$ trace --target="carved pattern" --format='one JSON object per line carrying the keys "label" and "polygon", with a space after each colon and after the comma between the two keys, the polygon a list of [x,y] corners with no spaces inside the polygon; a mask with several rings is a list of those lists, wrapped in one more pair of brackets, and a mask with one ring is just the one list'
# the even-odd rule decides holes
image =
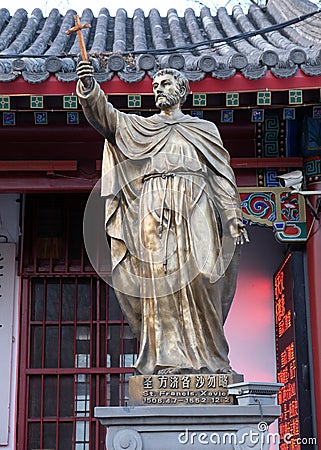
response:
{"label": "carved pattern", "polygon": [[281,206],[281,220],[286,221],[296,222],[300,220],[300,214],[299,207],[298,196],[297,194],[293,194],[289,195],[289,194],[284,193],[280,196]]}
{"label": "carved pattern", "polygon": [[277,53],[273,50],[267,50],[263,52],[261,56],[261,60],[262,64],[267,66],[269,67],[273,67],[277,65],[279,61],[279,58]]}
{"label": "carved pattern", "polygon": [[321,74],[321,65],[316,65],[302,64],[300,67],[301,69],[306,75],[311,76],[320,76]]}
{"label": "carved pattern", "polygon": [[69,82],[76,81],[78,80],[78,76],[77,76],[76,72],[57,72],[59,73],[55,74],[58,80],[64,82]]}
{"label": "carved pattern", "polygon": [[119,55],[111,55],[108,60],[108,69],[112,71],[117,72],[123,70],[125,66],[125,62],[123,57]]}
{"label": "carved pattern", "polygon": [[276,239],[281,242],[304,242],[307,237],[306,217],[305,208],[305,201],[299,195],[284,191],[280,188],[265,188],[256,192],[251,192],[246,188],[240,188],[240,194],[245,223],[250,224],[257,224],[272,227],[275,234]]}
{"label": "carved pattern", "polygon": [[276,157],[278,154],[278,144],[276,140],[274,138],[273,140],[274,133],[267,133],[266,136],[269,141],[266,141],[264,145],[264,155],[267,157]]}
{"label": "carved pattern", "polygon": [[315,157],[312,157],[305,161],[304,166],[305,173],[307,178],[319,176],[321,176],[321,160],[319,156]]}
{"label": "carved pattern", "polygon": [[25,81],[28,81],[29,83],[36,84],[43,82],[48,79],[50,75],[49,72],[34,72],[24,71],[23,70],[22,75]]}
{"label": "carved pattern", "polygon": [[126,72],[124,71],[118,72],[118,75],[121,80],[126,82],[129,83],[133,83],[141,81],[144,77],[145,75],[145,71],[141,71],[143,70],[135,72],[136,71],[130,72]]}
{"label": "carved pattern", "polygon": [[185,60],[183,55],[179,54],[171,54],[168,59],[168,66],[177,70],[180,70],[184,68],[185,64]]}
{"label": "carved pattern", "polygon": [[223,68],[219,68],[215,70],[212,72],[212,76],[215,78],[224,80],[227,79],[232,78],[235,74],[237,69],[224,67]]}
{"label": "carved pattern", "polygon": [[276,177],[278,176],[278,171],[275,169],[265,169],[265,185],[268,187],[279,187],[279,181]]}
{"label": "carved pattern", "polygon": [[140,435],[137,431],[130,429],[125,429],[118,431],[115,435],[113,441],[114,449],[117,450],[142,450],[143,446],[142,445],[142,439]]}
{"label": "carved pattern", "polygon": [[236,53],[231,57],[230,61],[230,65],[234,68],[240,70],[244,68],[248,65],[248,61],[245,55],[244,55],[240,53]]}
{"label": "carved pattern", "polygon": [[267,115],[265,119],[264,126],[264,131],[263,140],[264,138],[263,155],[266,157],[275,157],[279,156],[278,140],[279,126],[279,121],[277,115]]}
{"label": "carved pattern", "polygon": [[99,72],[95,72],[94,74],[94,77],[98,83],[101,83],[109,81],[114,75],[114,73],[109,71],[104,71]]}
{"label": "carved pattern", "polygon": [[291,50],[289,57],[290,60],[294,62],[293,63],[297,64],[301,64],[305,63],[307,59],[305,51],[301,49],[298,48],[296,49]]}
{"label": "carved pattern", "polygon": [[56,73],[60,71],[62,67],[62,63],[60,59],[54,56],[50,56],[45,62],[45,68],[48,72],[52,73]]}
{"label": "carved pattern", "polygon": [[0,73],[0,81],[3,82],[10,82],[16,79],[19,75],[17,72],[13,72],[15,73],[4,74]]}
{"label": "carved pattern", "polygon": [[217,63],[214,57],[210,55],[204,55],[199,59],[198,64],[199,68],[203,71],[207,73],[209,73],[215,70],[217,66]]}
{"label": "carved pattern", "polygon": [[265,75],[267,71],[267,67],[265,66],[261,66],[263,67],[251,65],[250,64],[247,66],[241,71],[245,78],[252,80],[256,80],[261,78]]}
{"label": "carved pattern", "polygon": [[26,63],[23,59],[19,58],[12,61],[12,69],[15,71],[21,71],[25,69],[26,67]]}
{"label": "carved pattern", "polygon": [[253,216],[262,220],[274,221],[276,217],[276,208],[275,195],[272,193],[263,193],[254,193],[250,194],[242,200],[242,208],[243,212],[249,215]]}
{"label": "carved pattern", "polygon": [[186,77],[189,81],[198,81],[202,80],[205,76],[206,75],[205,72],[199,71],[183,71]]}
{"label": "carved pattern", "polygon": [[156,64],[155,56],[147,54],[141,54],[143,55],[139,55],[137,59],[137,66],[142,70],[146,71],[153,70]]}
{"label": "carved pattern", "polygon": [[271,68],[271,72],[278,78],[288,78],[293,77],[296,73],[298,69],[298,65],[294,64],[296,65],[286,67],[282,67],[278,66],[274,67]]}

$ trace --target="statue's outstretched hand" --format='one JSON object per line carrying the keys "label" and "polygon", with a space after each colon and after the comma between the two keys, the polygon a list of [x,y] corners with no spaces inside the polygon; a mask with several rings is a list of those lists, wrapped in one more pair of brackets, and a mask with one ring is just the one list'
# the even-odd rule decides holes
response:
{"label": "statue's outstretched hand", "polygon": [[93,85],[94,69],[92,63],[89,61],[80,61],[77,66],[76,71],[79,79],[82,83],[86,91],[87,90],[88,91],[92,89]]}
{"label": "statue's outstretched hand", "polygon": [[247,231],[241,219],[238,218],[232,219],[229,224],[229,230],[231,235],[235,240],[236,245],[242,245],[246,242],[249,242],[249,239]]}

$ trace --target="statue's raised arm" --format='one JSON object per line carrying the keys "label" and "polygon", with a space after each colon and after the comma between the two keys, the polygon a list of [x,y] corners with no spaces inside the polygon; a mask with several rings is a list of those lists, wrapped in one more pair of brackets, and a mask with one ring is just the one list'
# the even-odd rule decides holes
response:
{"label": "statue's raised arm", "polygon": [[85,115],[90,124],[109,141],[113,142],[114,138],[113,138],[116,128],[118,111],[107,100],[104,92],[94,78],[94,71],[92,63],[89,59],[88,61],[80,61],[77,67],[78,79],[76,91]]}

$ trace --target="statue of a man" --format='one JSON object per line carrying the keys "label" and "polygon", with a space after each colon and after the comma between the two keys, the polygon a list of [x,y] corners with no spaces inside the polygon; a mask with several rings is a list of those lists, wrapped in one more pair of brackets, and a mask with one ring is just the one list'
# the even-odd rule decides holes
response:
{"label": "statue of a man", "polygon": [[134,334],[140,340],[140,350],[135,366],[138,372],[144,374],[171,373],[233,373],[228,357],[228,345],[224,335],[223,326],[235,293],[240,244],[248,240],[242,220],[241,206],[234,175],[229,163],[229,155],[223,146],[216,126],[211,122],[183,114],[181,108],[189,93],[188,81],[183,74],[173,69],[162,69],[155,74],[152,83],[156,104],[161,112],[148,118],[118,111],[107,100],[105,94],[93,77],[92,63],[83,61],[79,63],[77,70],[78,76],[77,93],[86,118],[105,138],[102,180],[102,194],[106,199],[106,231],[111,247],[113,284],[123,312]]}

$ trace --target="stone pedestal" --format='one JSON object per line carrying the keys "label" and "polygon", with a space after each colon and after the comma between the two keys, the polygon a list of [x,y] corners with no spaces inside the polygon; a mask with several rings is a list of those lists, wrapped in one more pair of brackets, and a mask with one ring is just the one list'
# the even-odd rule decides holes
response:
{"label": "stone pedestal", "polygon": [[177,405],[138,406],[120,407],[95,407],[95,417],[108,428],[105,447],[109,450],[197,450],[214,448],[218,450],[267,450],[271,443],[277,442],[278,436],[269,433],[268,427],[280,414],[280,407],[275,404],[275,396],[281,384],[259,383],[239,383],[231,385],[229,395],[236,395],[238,404],[188,405],[183,406]]}

